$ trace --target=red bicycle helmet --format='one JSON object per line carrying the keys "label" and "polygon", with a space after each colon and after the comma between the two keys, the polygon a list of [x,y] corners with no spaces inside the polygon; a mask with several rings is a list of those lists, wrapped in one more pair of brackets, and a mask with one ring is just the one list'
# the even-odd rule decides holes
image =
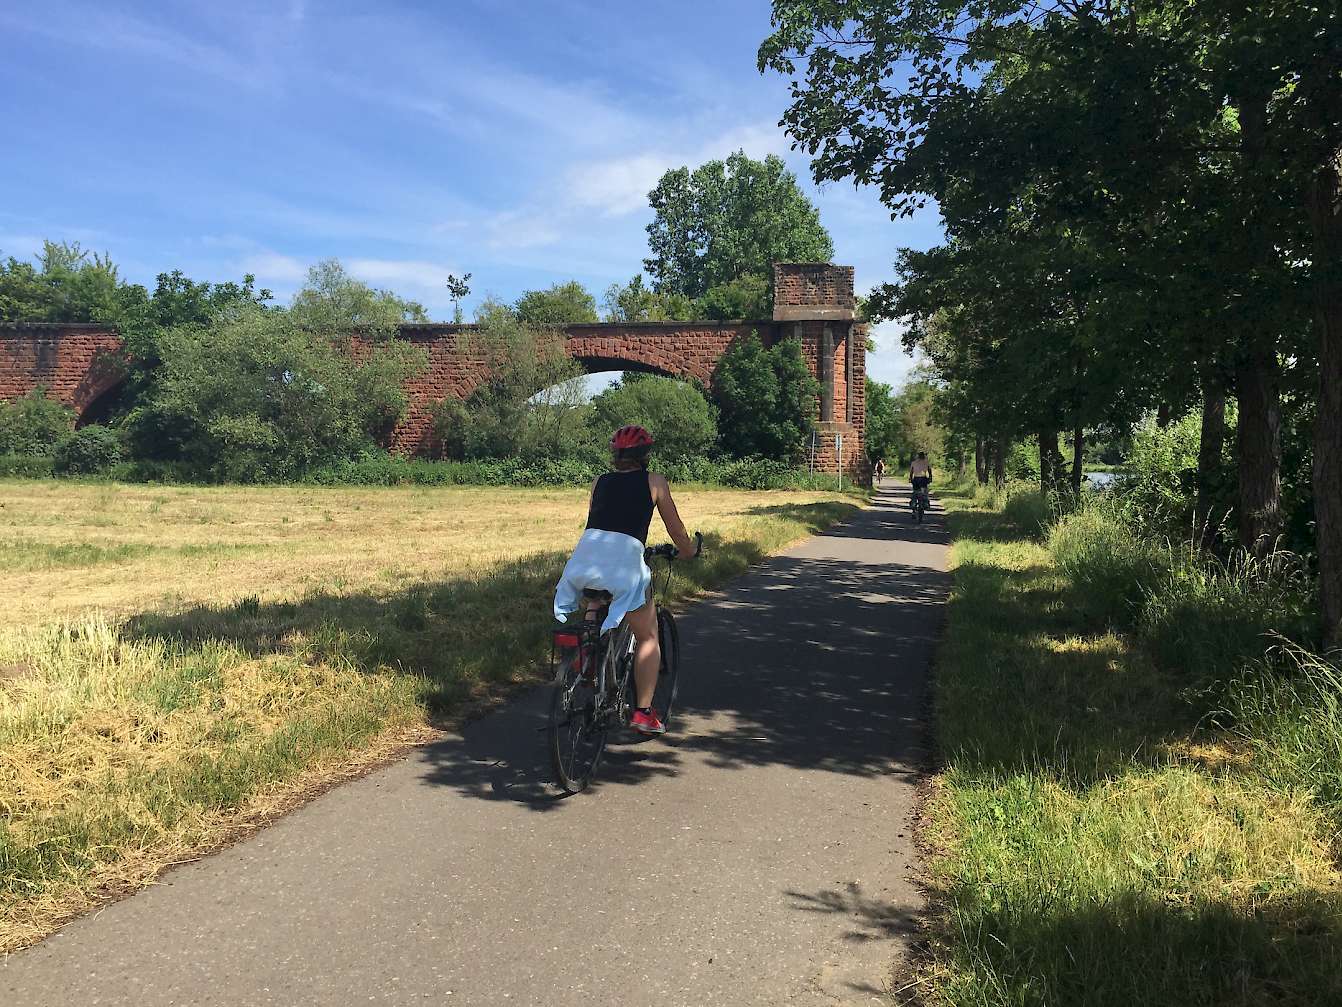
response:
{"label": "red bicycle helmet", "polygon": [[611,442],[612,450],[621,451],[640,448],[650,448],[654,443],[653,438],[645,428],[635,425],[628,425],[616,430]]}

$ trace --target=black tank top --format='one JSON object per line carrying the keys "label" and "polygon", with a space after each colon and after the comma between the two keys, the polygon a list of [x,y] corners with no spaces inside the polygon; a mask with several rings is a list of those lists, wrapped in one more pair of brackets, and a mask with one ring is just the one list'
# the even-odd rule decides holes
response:
{"label": "black tank top", "polygon": [[632,471],[605,473],[598,478],[593,494],[586,527],[626,534],[646,544],[652,513],[654,508],[647,470],[640,469]]}

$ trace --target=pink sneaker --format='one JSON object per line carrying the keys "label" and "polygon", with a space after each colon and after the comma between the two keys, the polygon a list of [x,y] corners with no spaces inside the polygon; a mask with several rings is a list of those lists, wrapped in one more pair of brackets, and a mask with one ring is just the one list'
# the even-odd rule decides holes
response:
{"label": "pink sneaker", "polygon": [[666,733],[666,727],[660,717],[654,709],[649,708],[647,711],[635,709],[630,724],[634,731],[647,735],[660,735]]}

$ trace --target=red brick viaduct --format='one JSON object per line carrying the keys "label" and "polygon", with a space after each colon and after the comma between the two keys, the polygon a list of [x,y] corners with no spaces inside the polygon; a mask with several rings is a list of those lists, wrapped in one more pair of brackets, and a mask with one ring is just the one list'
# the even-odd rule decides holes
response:
{"label": "red brick viaduct", "polygon": [[[844,471],[860,479],[869,476],[864,451],[866,326],[855,320],[852,267],[817,263],[775,264],[775,304],[772,320],[578,324],[564,328],[567,352],[589,371],[642,370],[710,384],[718,361],[732,343],[755,332],[768,347],[789,336],[798,338],[811,371],[821,383],[815,463],[823,471],[837,471],[836,442],[841,436]],[[42,385],[50,396],[74,408],[78,423],[98,414],[100,405],[119,387],[124,375],[123,344],[113,328],[95,324],[0,322],[0,400],[17,398]],[[447,397],[466,398],[488,375],[488,363],[468,349],[470,325],[419,323],[403,325],[400,337],[424,346],[431,360],[426,371],[408,382],[409,411],[391,437],[390,449],[405,454],[427,453],[431,449],[433,405]]]}

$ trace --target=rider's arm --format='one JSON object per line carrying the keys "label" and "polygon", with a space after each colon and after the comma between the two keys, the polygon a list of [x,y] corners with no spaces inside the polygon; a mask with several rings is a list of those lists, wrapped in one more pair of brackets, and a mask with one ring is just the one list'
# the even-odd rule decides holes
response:
{"label": "rider's arm", "polygon": [[669,484],[663,476],[655,473],[649,473],[649,483],[654,501],[667,531],[681,555],[687,558],[694,556],[696,551],[695,541],[688,535],[671,495]]}

